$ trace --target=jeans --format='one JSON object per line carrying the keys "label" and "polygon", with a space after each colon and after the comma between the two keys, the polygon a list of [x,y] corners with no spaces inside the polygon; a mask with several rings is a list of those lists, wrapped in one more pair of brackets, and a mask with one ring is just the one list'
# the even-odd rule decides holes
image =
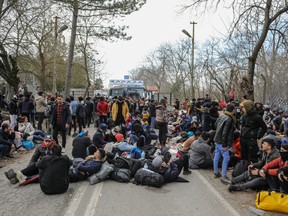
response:
{"label": "jeans", "polygon": [[133,145],[138,142],[137,141],[140,137],[144,137],[145,142],[144,142],[146,145],[146,137],[143,135],[142,135],[139,137],[135,136],[137,135],[132,134],[131,133],[129,137],[132,144]]}
{"label": "jeans", "polygon": [[42,130],[42,125],[44,118],[44,112],[38,112],[37,114],[38,118],[38,122],[37,127],[38,130]]}
{"label": "jeans", "polygon": [[45,133],[44,132],[40,130],[36,130],[33,135],[33,140],[36,139],[34,140],[39,140],[43,141],[45,136]]}
{"label": "jeans", "polygon": [[218,173],[218,163],[221,156],[221,154],[223,158],[222,167],[222,177],[226,176],[228,166],[230,158],[228,149],[227,147],[225,151],[222,150],[222,144],[215,143],[216,147],[215,148],[215,153],[213,161],[214,172],[215,174]]}
{"label": "jeans", "polygon": [[154,129],[155,127],[156,117],[151,117],[151,121],[150,125],[151,129]]}

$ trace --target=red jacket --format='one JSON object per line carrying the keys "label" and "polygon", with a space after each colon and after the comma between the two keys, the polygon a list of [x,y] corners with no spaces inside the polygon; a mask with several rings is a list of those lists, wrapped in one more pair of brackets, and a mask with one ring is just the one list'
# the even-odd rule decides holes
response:
{"label": "red jacket", "polygon": [[97,106],[97,110],[99,115],[107,115],[107,112],[108,114],[110,110],[107,102],[105,101],[101,101],[99,102],[98,102]]}
{"label": "red jacket", "polygon": [[279,168],[288,167],[288,161],[287,161],[284,163],[281,158],[282,157],[279,157],[274,160],[270,162],[265,165],[264,165],[262,169],[267,170],[269,175],[273,176],[277,176],[277,172]]}
{"label": "red jacket", "polygon": [[241,151],[240,138],[239,138],[235,140],[233,144],[233,148],[234,154],[236,157],[241,159]]}

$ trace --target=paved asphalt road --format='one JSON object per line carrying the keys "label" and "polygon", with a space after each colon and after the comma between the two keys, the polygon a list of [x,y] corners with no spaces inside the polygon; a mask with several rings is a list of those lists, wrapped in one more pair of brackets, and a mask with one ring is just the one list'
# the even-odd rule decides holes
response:
{"label": "paved asphalt road", "polygon": [[[111,181],[107,181],[91,186],[86,181],[77,183],[70,184],[68,191],[64,194],[60,195],[52,195],[48,196],[42,193],[38,184],[32,184],[22,187],[11,185],[4,175],[4,171],[9,169],[20,170],[27,165],[33,152],[33,150],[27,154],[23,154],[17,159],[13,159],[13,162],[0,169],[0,189],[1,205],[0,216],[8,216],[23,215],[32,216],[36,215],[47,216],[56,216],[61,215],[70,216],[74,215],[101,216],[130,216],[135,215],[140,216],[145,215],[152,216],[166,216],[179,215],[204,216],[208,215],[231,216],[256,215],[248,210],[248,206],[254,206],[256,192],[252,191],[237,193],[229,193],[226,186],[220,183],[219,179],[214,179],[213,174],[211,170],[193,170],[190,176],[182,176],[191,182],[187,183],[172,183],[165,185],[160,189],[143,186],[139,186],[129,183],[119,183]],[[71,157],[71,147],[72,137],[67,137],[67,154]],[[280,214],[266,212],[266,216],[282,215]],[[88,128],[91,135],[95,132],[95,128]]]}

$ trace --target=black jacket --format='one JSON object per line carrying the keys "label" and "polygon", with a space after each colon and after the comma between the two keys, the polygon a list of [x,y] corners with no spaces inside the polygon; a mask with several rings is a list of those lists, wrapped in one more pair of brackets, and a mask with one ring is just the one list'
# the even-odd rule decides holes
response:
{"label": "black jacket", "polygon": [[231,117],[225,114],[219,116],[215,124],[216,130],[215,136],[213,141],[219,144],[222,144],[222,147],[232,146],[233,145],[234,135],[235,126],[233,125],[233,121]]}
{"label": "black jacket", "polygon": [[[62,109],[62,115],[61,113],[62,121],[62,127],[66,128],[65,127],[65,124],[69,124],[70,126],[71,118],[71,112],[69,106],[69,104],[65,102],[64,103]],[[53,110],[51,118],[51,123],[53,126],[53,128],[55,128],[57,124],[57,108],[58,104],[55,104],[53,108]]]}
{"label": "black jacket", "polygon": [[69,169],[72,164],[72,161],[66,155],[62,156],[61,156],[47,155],[49,156],[44,156],[40,161],[36,163],[36,167],[39,168],[40,184],[41,190],[46,194],[57,194],[66,192],[69,186]]}
{"label": "black jacket", "polygon": [[242,124],[241,133],[241,137],[248,138],[255,138],[259,139],[262,137],[263,137],[267,130],[267,127],[264,121],[260,115],[259,116],[255,110],[252,110],[246,114],[242,117]]}
{"label": "black jacket", "polygon": [[104,146],[107,142],[105,141],[103,137],[104,133],[103,131],[98,128],[96,132],[93,136],[93,144],[98,148],[104,147]]}
{"label": "black jacket", "polygon": [[72,156],[75,158],[81,158],[85,159],[87,156],[87,147],[91,145],[92,143],[89,137],[84,135],[85,136],[78,136],[73,139],[72,146],[73,146],[72,151]]}
{"label": "black jacket", "polygon": [[8,106],[9,114],[12,115],[17,115],[18,113],[18,108],[17,101],[13,99],[9,102]]}
{"label": "black jacket", "polygon": [[8,132],[6,132],[1,129],[0,130],[0,144],[8,145],[12,145],[12,141],[11,143],[10,140],[14,140],[15,138],[15,132],[12,132],[11,134]]}

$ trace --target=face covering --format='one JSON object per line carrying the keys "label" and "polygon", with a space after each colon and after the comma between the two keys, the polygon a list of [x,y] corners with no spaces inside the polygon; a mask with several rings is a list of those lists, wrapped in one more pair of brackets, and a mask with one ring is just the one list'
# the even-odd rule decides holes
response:
{"label": "face covering", "polygon": [[288,152],[280,152],[280,155],[283,162],[287,161],[288,159]]}

